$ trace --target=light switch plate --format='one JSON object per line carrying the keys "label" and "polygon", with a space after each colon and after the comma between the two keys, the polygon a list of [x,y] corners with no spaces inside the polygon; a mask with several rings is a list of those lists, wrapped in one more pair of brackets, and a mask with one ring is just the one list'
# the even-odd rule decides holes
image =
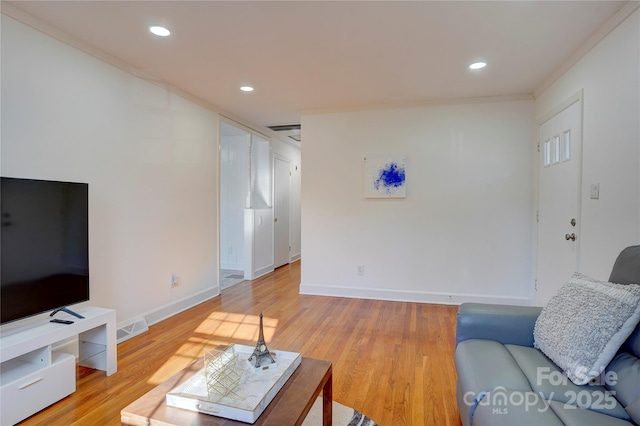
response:
{"label": "light switch plate", "polygon": [[599,183],[595,183],[597,184],[591,184],[590,191],[590,198],[593,199],[599,199]]}

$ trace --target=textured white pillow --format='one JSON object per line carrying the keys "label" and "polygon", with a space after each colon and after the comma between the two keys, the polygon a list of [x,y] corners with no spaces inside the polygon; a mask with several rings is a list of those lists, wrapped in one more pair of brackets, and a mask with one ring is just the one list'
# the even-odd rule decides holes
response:
{"label": "textured white pillow", "polygon": [[636,284],[625,285],[598,281],[575,272],[571,278],[546,305],[537,319],[534,329],[534,347],[539,349],[566,373],[570,380],[577,385],[582,385],[599,376],[615,355],[618,350],[640,321],[640,285]]}

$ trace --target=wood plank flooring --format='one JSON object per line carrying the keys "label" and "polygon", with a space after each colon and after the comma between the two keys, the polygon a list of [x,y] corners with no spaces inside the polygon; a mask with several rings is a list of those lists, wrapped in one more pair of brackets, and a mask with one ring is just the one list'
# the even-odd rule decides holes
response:
{"label": "wood plank flooring", "polygon": [[246,281],[224,290],[220,296],[153,326],[147,332],[118,345],[118,372],[107,378],[104,372],[78,367],[77,392],[24,421],[23,425],[119,425],[121,409],[202,356],[204,347],[233,343],[254,345],[258,335],[258,314],[263,311],[265,337],[269,348],[298,352],[304,356],[330,360],[333,364],[333,397],[335,401],[360,410],[383,426],[416,425],[461,425],[454,394],[456,377],[453,360],[457,306],[453,306],[299,295],[300,261],[252,282]]}

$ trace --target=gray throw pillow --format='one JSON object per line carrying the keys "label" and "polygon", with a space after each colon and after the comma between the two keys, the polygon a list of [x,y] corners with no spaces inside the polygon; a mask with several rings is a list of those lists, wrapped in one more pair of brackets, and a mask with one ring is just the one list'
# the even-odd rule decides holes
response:
{"label": "gray throw pillow", "polygon": [[618,350],[640,321],[640,284],[618,284],[599,281],[575,272],[571,278],[546,305],[537,319],[534,329],[534,347],[539,349],[566,373],[569,379],[577,385],[582,385],[599,376],[615,355]]}

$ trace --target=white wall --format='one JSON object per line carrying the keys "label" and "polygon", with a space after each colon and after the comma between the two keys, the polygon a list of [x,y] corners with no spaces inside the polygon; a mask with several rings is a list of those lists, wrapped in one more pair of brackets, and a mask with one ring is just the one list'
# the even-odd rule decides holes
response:
{"label": "white wall", "polygon": [[272,170],[271,147],[271,142],[254,134],[251,137],[251,207],[255,209],[264,209],[272,207]]}
{"label": "white wall", "polygon": [[[621,24],[557,81],[537,97],[535,106],[536,116],[541,117],[579,90],[584,89],[583,167],[582,189],[581,272],[599,279],[607,279],[616,256],[623,247],[640,243],[640,9],[636,11]],[[590,200],[590,186],[594,183],[600,183],[600,199]]]}
{"label": "white wall", "polygon": [[249,134],[241,135],[227,135],[220,136],[220,234],[221,269],[244,270],[244,232],[244,210],[247,206],[249,190]]}
{"label": "white wall", "polygon": [[[305,166],[302,178],[302,274],[301,293],[451,303],[469,300],[526,303],[531,296],[533,204],[534,100],[515,101],[383,110],[304,116],[302,121],[303,137],[302,159]],[[407,198],[398,200],[364,199],[362,187],[363,157],[369,154],[397,154],[407,154]],[[365,276],[356,276],[357,265],[365,265]]]}
{"label": "white wall", "polygon": [[[202,300],[218,293],[217,208],[217,146],[219,119],[217,114],[123,71],[2,15],[1,83],[2,87],[1,171],[4,176],[88,182],[90,190],[90,248],[91,304],[116,309],[118,322],[158,310],[179,300]],[[171,289],[170,281],[173,271],[180,277],[180,286]]]}

